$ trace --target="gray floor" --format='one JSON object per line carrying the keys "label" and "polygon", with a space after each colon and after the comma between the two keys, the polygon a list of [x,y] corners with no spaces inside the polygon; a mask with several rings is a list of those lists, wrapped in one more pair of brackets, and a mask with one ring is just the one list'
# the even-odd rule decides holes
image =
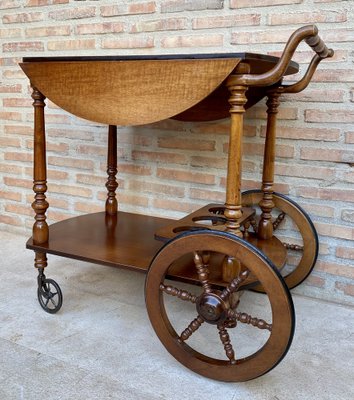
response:
{"label": "gray floor", "polygon": [[[354,312],[352,308],[295,296],[297,323],[293,344],[289,352],[280,365],[265,376],[246,383],[221,383],[198,376],[181,365],[166,352],[151,328],[144,305],[144,276],[134,273],[51,256],[46,274],[60,283],[64,296],[64,304],[62,310],[54,316],[41,311],[36,299],[36,274],[33,268],[33,252],[25,250],[25,240],[23,236],[0,232],[0,400],[27,399],[45,400],[56,399],[179,399],[255,400],[330,399],[350,400],[354,398]],[[254,296],[255,303],[263,301]]]}

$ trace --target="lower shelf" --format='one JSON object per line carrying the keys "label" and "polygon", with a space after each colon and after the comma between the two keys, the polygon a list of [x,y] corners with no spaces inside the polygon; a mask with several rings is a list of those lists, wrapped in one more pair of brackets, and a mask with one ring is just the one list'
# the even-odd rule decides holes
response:
{"label": "lower shelf", "polygon": [[[53,224],[49,228],[49,240],[46,244],[34,245],[31,237],[28,241],[26,247],[32,250],[109,266],[125,268],[146,273],[154,256],[163,245],[161,241],[155,240],[155,232],[167,225],[172,225],[170,219],[120,212],[114,217],[106,215],[104,211],[72,218]],[[274,237],[266,241],[258,239],[250,235],[249,242],[259,248],[264,254],[270,258],[278,269],[283,267],[286,260],[287,251],[278,239]],[[192,255],[188,255],[171,266],[169,278],[190,283],[200,283],[193,262]],[[211,259],[210,272],[210,283],[222,287],[228,284],[222,280],[220,267],[222,260],[218,255]],[[245,283],[247,287],[257,284],[255,280],[250,277]]]}
{"label": "lower shelf", "polygon": [[109,216],[101,212],[72,218],[50,225],[49,230],[49,243],[38,245],[33,244],[32,238],[27,241],[27,248],[61,256],[110,266],[127,268],[143,272],[147,270],[153,257],[164,244],[154,239],[154,232],[164,226],[171,223],[171,219],[160,218],[123,212],[119,212],[117,216]]}

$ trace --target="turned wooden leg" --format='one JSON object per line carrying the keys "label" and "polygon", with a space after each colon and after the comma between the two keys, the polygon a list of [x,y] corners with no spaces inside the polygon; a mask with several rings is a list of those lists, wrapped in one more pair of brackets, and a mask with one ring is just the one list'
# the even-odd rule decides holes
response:
{"label": "turned wooden leg", "polygon": [[276,122],[279,104],[280,93],[275,91],[268,94],[267,109],[268,118],[267,119],[267,126],[265,146],[264,153],[263,168],[262,185],[263,197],[259,204],[262,212],[257,232],[258,237],[262,239],[270,239],[273,235],[273,228],[271,212],[274,207],[273,196],[274,171],[275,157],[276,129]]}
{"label": "turned wooden leg", "polygon": [[[243,237],[240,227],[239,219],[242,217],[241,192],[241,179],[242,157],[243,116],[245,111],[244,107],[247,101],[246,95],[247,87],[236,83],[237,79],[237,75],[232,75],[228,80],[227,85],[231,95],[229,99],[231,120],[231,124],[229,141],[228,162],[225,209],[224,214],[227,219],[226,226],[226,230],[240,237]],[[223,280],[229,282],[240,273],[241,269],[240,262],[234,258],[226,257],[223,263]]]}
{"label": "turned wooden leg", "polygon": [[116,196],[116,190],[118,186],[118,183],[116,179],[117,169],[117,127],[115,126],[109,125],[108,138],[108,146],[107,165],[107,169],[108,179],[106,185],[108,191],[106,203],[105,208],[107,214],[112,215],[116,215],[118,210],[118,204]]}
{"label": "turned wooden leg", "polygon": [[35,222],[33,226],[33,244],[42,244],[48,242],[49,232],[45,214],[49,205],[46,199],[45,193],[47,189],[46,152],[45,124],[44,117],[45,98],[34,86],[32,95],[34,111],[34,168],[33,172],[34,178],[33,184],[34,182],[33,190],[35,193],[35,197],[32,206],[35,212]]}

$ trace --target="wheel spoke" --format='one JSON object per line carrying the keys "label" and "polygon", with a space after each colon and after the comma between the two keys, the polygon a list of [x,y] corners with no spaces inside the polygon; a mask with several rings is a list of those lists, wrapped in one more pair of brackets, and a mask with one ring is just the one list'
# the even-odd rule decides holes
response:
{"label": "wheel spoke", "polygon": [[234,310],[230,309],[228,313],[228,317],[235,320],[240,322],[243,323],[251,325],[260,329],[265,329],[271,331],[272,331],[272,324],[267,323],[265,320],[254,317],[246,313],[238,312]]}
{"label": "wheel spoke", "polygon": [[291,244],[283,242],[284,247],[289,250],[299,251],[303,251],[304,249],[304,247],[299,245],[293,244]]}
{"label": "wheel spoke", "polygon": [[236,363],[235,357],[235,353],[233,347],[231,343],[230,338],[225,326],[223,325],[219,325],[218,328],[219,332],[219,336],[222,343],[223,344],[226,355],[230,361],[231,365]]}
{"label": "wheel spoke", "polygon": [[201,325],[204,321],[199,314],[189,325],[182,333],[180,336],[180,340],[185,341],[196,331],[198,330]]}
{"label": "wheel spoke", "polygon": [[280,224],[284,219],[286,215],[284,212],[281,212],[277,217],[273,223],[273,229],[274,231],[277,230],[277,229]]}
{"label": "wheel spoke", "polygon": [[209,276],[209,272],[208,265],[210,257],[210,253],[205,253],[201,256],[198,252],[194,252],[194,261],[197,271],[198,277],[201,283],[205,293],[210,293],[212,290],[208,280]]}
{"label": "wheel spoke", "polygon": [[233,279],[229,285],[223,290],[220,296],[224,301],[227,298],[238,289],[241,284],[246,280],[250,273],[250,271],[248,270],[244,270],[246,271],[241,272],[237,277]]}
{"label": "wheel spoke", "polygon": [[50,300],[50,298],[48,297],[45,303],[45,306],[47,306]]}
{"label": "wheel spoke", "polygon": [[160,285],[160,290],[169,295],[177,297],[180,299],[185,301],[189,301],[196,304],[197,296],[185,290],[179,289],[175,287],[167,285],[161,284]]}

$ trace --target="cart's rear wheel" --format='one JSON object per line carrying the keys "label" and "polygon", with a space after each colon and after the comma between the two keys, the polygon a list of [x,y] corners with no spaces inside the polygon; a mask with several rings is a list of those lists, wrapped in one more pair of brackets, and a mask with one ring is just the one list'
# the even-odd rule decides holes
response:
{"label": "cart's rear wheel", "polygon": [[[155,256],[150,266],[146,279],[145,291],[147,311],[154,330],[166,349],[181,363],[195,372],[207,377],[224,381],[246,381],[265,374],[279,363],[289,349],[293,336],[295,321],[292,299],[288,289],[277,270],[258,249],[232,234],[211,230],[185,233],[167,243]],[[218,253],[240,259],[244,270],[237,276],[222,290],[212,287],[208,280],[209,270],[217,266],[209,265],[210,253]],[[188,253],[194,257],[195,265],[201,286],[187,286],[177,282],[168,282],[166,278],[170,266]],[[235,304],[232,298],[251,274],[257,278],[267,293],[267,297],[251,292],[247,292],[257,301],[254,309],[246,309],[243,298]],[[263,314],[262,299],[268,299],[268,315]]]}
{"label": "cart's rear wheel", "polygon": [[[284,271],[284,279],[289,289],[296,287],[304,281],[311,272],[317,260],[319,245],[317,233],[315,228],[310,218],[304,210],[295,202],[283,195],[275,192],[273,195],[273,201],[275,205],[273,212],[274,218],[273,223],[275,230],[274,234],[283,241],[289,252],[293,252],[291,259],[292,262],[285,266]],[[261,212],[258,205],[262,198],[263,194],[261,190],[250,190],[242,193],[242,202],[243,206],[253,207],[258,208],[258,217]],[[286,221],[294,225],[287,228],[291,233],[292,239],[287,239],[287,231],[282,229]],[[263,287],[259,286],[253,289],[263,293]],[[292,244],[291,241],[297,241]]]}

